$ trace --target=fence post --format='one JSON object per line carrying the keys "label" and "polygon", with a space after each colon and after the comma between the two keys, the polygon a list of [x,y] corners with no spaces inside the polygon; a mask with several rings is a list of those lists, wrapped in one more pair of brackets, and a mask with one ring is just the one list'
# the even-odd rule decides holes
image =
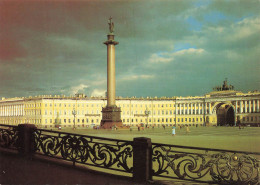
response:
{"label": "fence post", "polygon": [[19,125],[18,126],[18,150],[20,155],[27,158],[31,158],[34,152],[34,132],[36,129],[35,125],[31,124],[21,124]]}
{"label": "fence post", "polygon": [[152,180],[152,145],[151,140],[150,138],[142,137],[137,137],[139,138],[134,138],[133,147],[133,180],[139,182],[143,182],[147,181]]}

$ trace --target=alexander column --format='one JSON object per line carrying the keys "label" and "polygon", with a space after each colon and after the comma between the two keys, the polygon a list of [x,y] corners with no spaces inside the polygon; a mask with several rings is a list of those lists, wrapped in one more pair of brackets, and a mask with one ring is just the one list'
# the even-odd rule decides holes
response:
{"label": "alexander column", "polygon": [[107,39],[108,40],[103,43],[107,45],[107,106],[102,108],[102,113],[101,128],[106,129],[110,129],[114,126],[118,127],[122,126],[121,114],[121,110],[120,107],[117,107],[115,101],[116,82],[115,75],[115,45],[119,44],[114,39],[114,24],[112,21],[112,17],[110,17],[108,22],[109,26],[109,31],[111,32],[107,35]]}

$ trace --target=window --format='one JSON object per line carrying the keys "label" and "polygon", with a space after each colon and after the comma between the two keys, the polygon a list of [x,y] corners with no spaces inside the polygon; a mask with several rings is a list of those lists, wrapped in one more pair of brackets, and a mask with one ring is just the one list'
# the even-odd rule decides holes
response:
{"label": "window", "polygon": [[66,123],[66,119],[64,119],[64,123]]}
{"label": "window", "polygon": [[52,123],[52,119],[50,119],[50,123]]}

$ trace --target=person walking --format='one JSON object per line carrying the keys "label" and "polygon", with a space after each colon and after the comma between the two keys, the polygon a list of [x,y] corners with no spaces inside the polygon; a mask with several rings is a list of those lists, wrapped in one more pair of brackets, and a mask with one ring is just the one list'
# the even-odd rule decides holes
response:
{"label": "person walking", "polygon": [[172,136],[175,136],[176,134],[175,129],[176,131],[176,127],[174,125],[172,128]]}
{"label": "person walking", "polygon": [[189,127],[187,124],[186,129],[186,134],[190,132]]}

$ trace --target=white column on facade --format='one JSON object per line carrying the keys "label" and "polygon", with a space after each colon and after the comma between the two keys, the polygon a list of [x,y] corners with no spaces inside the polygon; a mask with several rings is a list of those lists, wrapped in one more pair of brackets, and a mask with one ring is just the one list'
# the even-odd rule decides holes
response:
{"label": "white column on facade", "polygon": [[259,100],[257,100],[257,112],[259,112]]}
{"label": "white column on facade", "polygon": [[177,116],[177,102],[175,102],[175,113]]}
{"label": "white column on facade", "polygon": [[235,110],[236,108],[235,113],[237,113],[237,101],[235,101]]}
{"label": "white column on facade", "polygon": [[206,115],[207,113],[207,103],[205,103],[204,112]]}
{"label": "white column on facade", "polygon": [[211,113],[211,103],[209,103],[209,108],[208,106],[209,112],[210,115]]}
{"label": "white column on facade", "polygon": [[244,111],[245,109],[244,113],[247,113],[247,101],[244,101]]}
{"label": "white column on facade", "polygon": [[255,100],[253,100],[253,112],[255,112]]}
{"label": "white column on facade", "polygon": [[190,114],[193,114],[193,104],[191,102],[190,110]]}
{"label": "white column on facade", "polygon": [[240,111],[238,112],[242,113],[242,109],[243,109],[242,105],[242,101],[239,102],[240,107]]}
{"label": "white column on facade", "polygon": [[20,116],[22,116],[22,105],[20,105]]}
{"label": "white column on facade", "polygon": [[198,114],[200,114],[200,103],[198,103]]}
{"label": "white column on facade", "polygon": [[195,102],[194,107],[194,113],[196,116],[196,106],[197,104]]}
{"label": "white column on facade", "polygon": [[20,116],[20,103],[18,106],[18,116]]}
{"label": "white column on facade", "polygon": [[19,106],[20,112],[19,114],[21,117],[22,113],[22,105]]}
{"label": "white column on facade", "polygon": [[251,113],[251,100],[249,100],[248,109],[250,110],[247,112]]}
{"label": "white column on facade", "polygon": [[183,107],[183,113],[185,116],[186,112],[186,105],[185,107],[186,104],[184,102]]}
{"label": "white column on facade", "polygon": [[181,107],[182,109],[182,104],[180,102],[179,106],[179,110],[180,114],[179,112],[180,116],[182,114]]}

